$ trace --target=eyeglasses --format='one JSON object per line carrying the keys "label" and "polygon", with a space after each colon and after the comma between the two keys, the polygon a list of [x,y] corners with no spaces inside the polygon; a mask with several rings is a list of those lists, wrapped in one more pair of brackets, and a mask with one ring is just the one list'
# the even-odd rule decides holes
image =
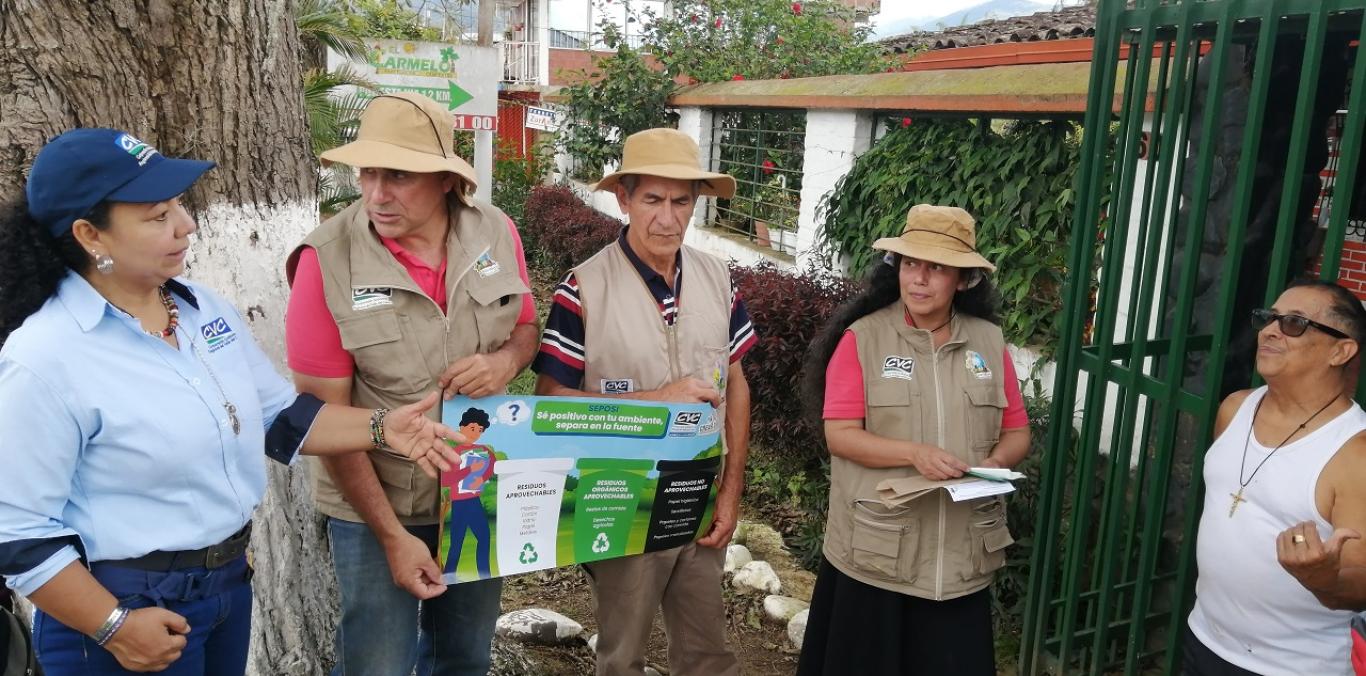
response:
{"label": "eyeglasses", "polygon": [[1299,315],[1293,315],[1279,314],[1267,309],[1254,309],[1251,313],[1251,321],[1253,326],[1259,330],[1264,328],[1273,321],[1278,322],[1280,331],[1290,337],[1299,337],[1311,326],[1328,335],[1342,339],[1351,339],[1346,333],[1334,328]]}

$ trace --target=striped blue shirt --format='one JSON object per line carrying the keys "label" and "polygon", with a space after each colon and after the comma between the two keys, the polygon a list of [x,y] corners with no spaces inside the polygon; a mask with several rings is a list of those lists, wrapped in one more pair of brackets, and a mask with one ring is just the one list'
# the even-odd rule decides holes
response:
{"label": "striped blue shirt", "polygon": [[[110,304],[83,277],[70,272],[52,298],[9,337],[0,351],[0,467],[5,468],[0,498],[0,573],[11,588],[29,595],[83,554],[87,562],[133,558],[152,552],[199,549],[224,540],[247,523],[267,488],[264,454],[286,463],[292,460],[321,404],[299,396],[255,343],[246,323],[231,304],[206,288],[175,280],[167,284],[179,306],[178,349],[142,331],[138,321]],[[224,405],[224,396],[235,405],[242,431],[235,435]]]}
{"label": "striped blue shirt", "polygon": [[[576,389],[582,387],[585,333],[578,284],[572,270],[555,289],[538,353],[532,365],[533,372],[550,376],[563,386]],[[680,251],[677,255],[673,284],[669,284],[662,275],[644,263],[631,248],[626,236],[627,229],[623,228],[617,240],[624,253],[645,282],[661,313],[661,320],[671,327],[677,319],[677,300],[683,281]],[[729,361],[736,364],[757,342],[758,338],[745,305],[736,290],[733,294],[729,323]]]}

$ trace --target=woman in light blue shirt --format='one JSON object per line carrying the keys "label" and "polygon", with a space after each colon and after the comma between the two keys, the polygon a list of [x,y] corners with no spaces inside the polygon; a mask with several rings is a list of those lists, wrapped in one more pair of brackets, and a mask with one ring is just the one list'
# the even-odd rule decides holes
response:
{"label": "woman in light blue shirt", "polygon": [[250,571],[245,558],[252,512],[265,492],[264,456],[288,464],[299,453],[322,454],[375,450],[413,458],[430,473],[450,467],[444,439],[461,436],[424,416],[437,396],[392,412],[336,406],[299,394],[276,372],[234,307],[211,290],[179,278],[194,224],[178,199],[213,163],[166,158],[131,135],[111,129],[76,129],[53,139],[34,160],[27,184],[27,205],[0,215],[0,368],[0,550],[0,577],[38,606],[33,636],[40,661],[49,676],[159,671],[170,674],[243,674],[251,613]]}

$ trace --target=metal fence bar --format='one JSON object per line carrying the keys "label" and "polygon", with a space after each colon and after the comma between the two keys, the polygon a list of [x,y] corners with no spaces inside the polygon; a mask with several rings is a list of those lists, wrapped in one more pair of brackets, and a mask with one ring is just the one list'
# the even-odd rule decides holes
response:
{"label": "metal fence bar", "polygon": [[1044,458],[1039,504],[1043,506],[1036,520],[1036,547],[1032,555],[1021,651],[1021,673],[1025,676],[1038,673],[1043,659],[1052,590],[1052,572],[1058,563],[1056,548],[1047,545],[1057,540],[1061,527],[1059,519],[1064,498],[1068,466],[1065,462],[1071,434],[1076,388],[1076,379],[1064,375],[1071,373],[1081,353],[1080,339],[1085,328],[1091,276],[1090,270],[1100,208],[1099,195],[1101,171],[1107,161],[1108,133],[1118,54],[1118,26],[1124,10],[1117,2],[1101,4],[1088,89],[1088,102],[1084,128],[1093,132],[1083,135],[1078,198],[1074,212],[1075,227],[1068,268],[1074,271],[1065,288],[1065,308],[1060,335],[1065,338],[1057,354],[1057,372],[1061,376],[1055,384],[1047,446],[1051,450]]}
{"label": "metal fence bar", "polygon": [[[1132,448],[1132,431],[1138,400],[1129,388],[1120,388],[1115,410],[1120,412],[1119,419],[1112,422],[1112,431],[1109,474],[1105,483],[1100,522],[1099,547],[1093,560],[1093,583],[1100,591],[1096,607],[1096,621],[1100,628],[1095,634],[1092,647],[1095,657],[1090,673],[1099,676],[1106,660],[1101,657],[1105,654],[1114,593],[1114,572],[1120,564],[1114,551],[1119,547],[1119,520],[1124,507]],[[1108,238],[1118,251],[1116,269],[1106,268],[1106,275],[1117,278],[1104,297],[1105,308],[1119,305],[1119,290],[1125,283],[1122,258],[1127,248],[1128,223],[1137,170],[1137,147],[1142,131],[1155,32],[1149,26],[1141,30],[1137,47],[1130,43],[1130,70],[1136,75],[1129,83],[1129,95],[1125,107],[1129,115],[1120,125],[1126,136],[1120,180],[1112,196],[1116,226]],[[1099,357],[1102,365],[1108,364],[1112,355],[1113,334],[1106,330]],[[1101,411],[1106,407],[1102,396]]]}
{"label": "metal fence bar", "polygon": [[[1342,188],[1333,190],[1333,207],[1325,239],[1321,277],[1325,280],[1335,280],[1338,276],[1348,217],[1360,164],[1363,116],[1366,105],[1366,60],[1361,59],[1362,47],[1358,45],[1353,75],[1347,116],[1343,130],[1334,185]],[[1359,40],[1366,36],[1366,12],[1363,12],[1362,24],[1357,34]]]}
{"label": "metal fence bar", "polygon": [[1327,25],[1327,13],[1320,4],[1309,11],[1309,25],[1300,77],[1300,84],[1290,140],[1290,151],[1284,170],[1286,178],[1284,182],[1277,221],[1277,231],[1270,260],[1268,283],[1265,299],[1266,305],[1270,306],[1285,285],[1287,274],[1286,266],[1290,258],[1295,216],[1299,202],[1300,182],[1289,178],[1302,176],[1306,161],[1311,118],[1321,65]]}

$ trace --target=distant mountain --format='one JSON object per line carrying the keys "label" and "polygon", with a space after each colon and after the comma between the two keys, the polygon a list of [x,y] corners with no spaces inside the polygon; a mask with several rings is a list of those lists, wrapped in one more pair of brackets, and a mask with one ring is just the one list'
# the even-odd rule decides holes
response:
{"label": "distant mountain", "polygon": [[1029,15],[1037,12],[1051,10],[1060,4],[1055,0],[988,0],[968,8],[940,16],[924,17],[909,17],[888,22],[877,26],[875,38],[880,39],[917,31],[935,31],[970,24],[989,19],[1001,19],[1016,16]]}

